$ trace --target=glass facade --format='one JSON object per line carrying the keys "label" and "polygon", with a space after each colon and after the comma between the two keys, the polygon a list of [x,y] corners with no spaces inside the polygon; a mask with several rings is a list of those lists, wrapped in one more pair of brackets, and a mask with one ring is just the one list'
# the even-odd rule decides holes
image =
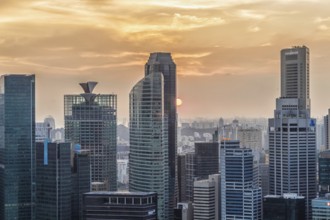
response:
{"label": "glass facade", "polygon": [[136,84],[130,92],[130,144],[129,167],[129,190],[136,192],[156,192],[158,195],[158,220],[172,219],[168,217],[169,209],[169,185],[168,146],[167,121],[164,113],[163,84],[163,76],[160,72],[150,74]]}
{"label": "glass facade", "polygon": [[117,107],[117,96],[112,94],[94,94],[88,91],[80,95],[65,95],[64,99],[65,127],[65,137],[67,142],[71,142],[73,145],[80,144],[82,150],[90,150],[92,184],[102,185],[103,190],[117,191],[117,174],[116,155],[117,149],[116,145]]}
{"label": "glass facade", "polygon": [[70,143],[48,143],[47,141],[43,143],[38,142],[36,148],[36,181],[36,219],[41,220],[59,219],[66,220],[71,220],[71,148]]}
{"label": "glass facade", "polygon": [[3,75],[0,80],[0,171],[0,219],[7,220],[24,219],[28,220],[35,219],[35,155],[35,75]]}

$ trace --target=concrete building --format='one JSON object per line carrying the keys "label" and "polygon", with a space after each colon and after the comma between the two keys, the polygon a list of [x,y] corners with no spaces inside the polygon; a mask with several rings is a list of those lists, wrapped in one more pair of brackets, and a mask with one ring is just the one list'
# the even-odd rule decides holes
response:
{"label": "concrete building", "polygon": [[302,196],[298,196],[297,194],[287,193],[288,194],[283,194],[283,196],[272,195],[268,195],[264,197],[263,202],[263,219],[266,220],[304,220],[305,218],[305,198]]}
{"label": "concrete building", "polygon": [[0,219],[5,220],[10,220],[14,219],[27,220],[35,220],[35,128],[35,75],[3,75],[0,79],[0,138],[1,136],[0,146]]}
{"label": "concrete building", "polygon": [[[169,163],[168,158],[169,154],[167,113],[165,115],[164,83],[164,78],[161,72],[154,72],[147,75],[134,86],[130,93],[130,143],[129,166],[129,190],[132,192],[156,192],[158,199],[158,220],[166,220],[170,219],[170,208],[169,209],[170,198]],[[171,212],[174,213],[174,206]]]}
{"label": "concrete building", "polygon": [[193,204],[190,202],[182,202],[177,204],[177,208],[174,211],[174,220],[193,220]]}
{"label": "concrete building", "polygon": [[219,210],[220,198],[220,177],[219,173],[214,175],[210,175],[208,180],[206,179],[194,181],[194,204],[193,202],[194,210],[194,220],[200,220],[204,219],[213,220],[219,219],[219,214],[220,208]]}
{"label": "concrete building", "polygon": [[281,98],[276,99],[276,109],[274,112],[274,118],[269,119],[269,159],[270,191],[270,195],[281,195],[285,193],[296,193],[305,197],[306,201],[306,215],[307,219],[311,219],[311,199],[316,198],[316,175],[317,171],[316,166],[316,127],[315,119],[311,119],[310,112],[309,83],[309,49],[304,46],[281,50]]}
{"label": "concrete building", "polygon": [[93,90],[97,83],[95,82],[89,82],[85,83],[79,83],[85,92],[79,95],[64,95],[65,133],[65,140],[73,145],[80,144],[82,150],[90,150],[92,185],[99,185],[92,188],[98,188],[102,190],[108,190],[117,191],[117,166],[116,161],[117,145],[116,141],[117,113],[117,96],[113,94],[94,94]]}
{"label": "concrete building", "polygon": [[157,194],[151,192],[147,193],[141,192],[117,192],[102,191],[98,192],[90,192],[84,194],[84,206],[83,210],[84,214],[84,220],[99,220],[103,219],[130,220],[157,220]]}
{"label": "concrete building", "polygon": [[262,220],[262,191],[260,186],[259,188],[259,181],[258,177],[255,173],[254,161],[253,157],[252,150],[247,148],[240,148],[239,141],[222,140],[221,143],[220,157],[221,171],[221,219],[241,219]]}
{"label": "concrete building", "polygon": [[238,139],[240,142],[240,146],[252,149],[253,151],[260,152],[262,151],[262,130],[260,129],[251,127],[247,128],[240,127],[238,130],[237,135],[238,135]]}
{"label": "concrete building", "polygon": [[269,164],[264,163],[260,163],[259,166],[259,171],[260,185],[262,189],[262,195],[263,197],[267,195],[269,195]]}

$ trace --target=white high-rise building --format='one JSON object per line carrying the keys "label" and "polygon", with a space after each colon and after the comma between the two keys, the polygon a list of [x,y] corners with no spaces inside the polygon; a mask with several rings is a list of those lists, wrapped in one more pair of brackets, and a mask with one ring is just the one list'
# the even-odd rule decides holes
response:
{"label": "white high-rise building", "polygon": [[157,204],[158,220],[169,220],[169,179],[168,147],[167,118],[164,112],[164,80],[161,72],[153,72],[146,76],[134,86],[130,93],[130,143],[129,166],[129,190],[135,192],[156,192],[158,200]]}
{"label": "white high-rise building", "polygon": [[275,195],[281,195],[285,193],[294,193],[306,197],[306,219],[311,219],[311,199],[316,198],[316,120],[311,118],[310,113],[309,84],[309,49],[305,46],[281,50],[281,98],[276,99],[276,108],[274,112],[274,118],[269,119],[269,172],[270,194]]}

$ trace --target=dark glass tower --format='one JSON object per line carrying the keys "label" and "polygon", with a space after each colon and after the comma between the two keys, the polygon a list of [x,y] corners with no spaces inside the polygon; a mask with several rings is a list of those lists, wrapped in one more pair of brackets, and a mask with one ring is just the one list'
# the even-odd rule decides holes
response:
{"label": "dark glass tower", "polygon": [[85,93],[78,95],[65,95],[64,99],[65,117],[65,135],[66,141],[71,142],[73,145],[80,144],[82,150],[90,150],[92,184],[93,190],[104,190],[117,191],[117,185],[116,145],[117,103],[117,96],[113,94],[94,94],[93,90],[97,83],[95,82],[80,83]]}
{"label": "dark glass tower", "polygon": [[168,148],[169,168],[169,195],[170,199],[169,203],[170,215],[170,219],[173,219],[173,211],[175,207],[175,196],[176,167],[177,135],[177,121],[176,98],[176,65],[173,61],[170,53],[157,52],[155,53],[151,53],[148,61],[145,66],[145,74],[146,76],[152,73],[161,72],[164,78],[164,111],[167,116],[168,120],[167,124],[168,130],[168,141],[169,150]]}
{"label": "dark glass tower", "polygon": [[28,220],[35,219],[34,209],[35,203],[35,75],[3,75],[0,80],[0,219],[5,220],[14,220],[12,219]]}
{"label": "dark glass tower", "polygon": [[48,143],[46,140],[45,143],[38,142],[36,148],[36,195],[37,199],[36,206],[36,219],[41,220],[57,219],[66,220],[71,220],[71,156],[70,143]]}
{"label": "dark glass tower", "polygon": [[319,164],[318,162],[319,168],[319,195],[320,197],[324,197],[325,195],[326,194],[330,192],[330,150],[328,150],[321,152],[319,155]]}

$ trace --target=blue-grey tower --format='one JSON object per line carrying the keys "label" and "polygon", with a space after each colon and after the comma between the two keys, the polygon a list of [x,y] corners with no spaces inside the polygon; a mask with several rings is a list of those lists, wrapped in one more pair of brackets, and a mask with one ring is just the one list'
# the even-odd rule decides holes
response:
{"label": "blue-grey tower", "polygon": [[306,200],[306,220],[311,219],[311,200],[316,197],[317,185],[316,177],[317,173],[316,152],[316,128],[315,119],[311,118],[310,113],[309,78],[309,50],[306,46],[301,46],[281,50],[281,97],[276,100],[276,108],[274,112],[274,118],[269,119],[269,172],[270,194],[282,196],[285,193],[295,193],[300,196],[304,196]]}
{"label": "blue-grey tower", "polygon": [[0,81],[0,171],[0,219],[5,220],[28,220],[35,219],[35,75],[2,75]]}
{"label": "blue-grey tower", "polygon": [[159,220],[170,220],[169,215],[169,176],[168,153],[169,149],[168,145],[167,120],[167,115],[165,114],[164,89],[164,81],[162,73],[158,72],[152,72],[139,81],[133,88],[130,93],[130,144],[129,167],[129,190],[135,192],[156,192],[158,200],[157,206]]}
{"label": "blue-grey tower", "polygon": [[117,191],[117,171],[116,158],[117,146],[116,137],[117,115],[117,96],[113,94],[94,94],[93,90],[97,83],[95,82],[89,82],[85,83],[79,83],[85,92],[79,95],[64,95],[65,131],[65,135],[66,141],[71,143],[74,145],[78,144],[81,146],[81,150],[89,150],[90,154],[92,182],[92,190],[104,190]]}
{"label": "blue-grey tower", "polygon": [[169,182],[169,199],[170,219],[173,219],[174,215],[175,202],[176,192],[176,174],[177,176],[176,167],[177,143],[177,114],[176,97],[177,99],[176,90],[176,65],[173,61],[170,53],[158,52],[154,52],[156,53],[151,53],[148,61],[145,66],[145,76],[153,73],[158,72],[162,73],[164,79],[164,83],[163,87],[164,91],[164,112],[167,117],[168,145],[168,150]]}

